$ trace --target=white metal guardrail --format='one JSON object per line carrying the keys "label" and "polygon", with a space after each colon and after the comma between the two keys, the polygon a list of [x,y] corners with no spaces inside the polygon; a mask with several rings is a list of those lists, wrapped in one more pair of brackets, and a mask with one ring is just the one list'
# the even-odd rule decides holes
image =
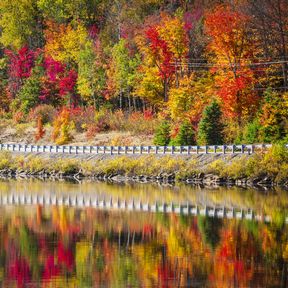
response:
{"label": "white metal guardrail", "polygon": [[[253,220],[268,223],[272,221],[271,215],[259,214],[250,209],[245,209],[229,207],[200,205],[188,203],[184,204],[180,203],[179,204],[173,203],[157,203],[150,204],[139,201],[137,202],[133,200],[129,201],[116,199],[116,200],[102,198],[97,195],[91,195],[75,194],[67,195],[39,194],[17,193],[13,193],[6,195],[0,195],[0,206],[19,205],[68,206],[67,207],[83,208],[88,207],[97,209],[108,210],[136,211],[141,212],[168,213],[172,213],[184,215],[198,216],[199,215],[220,218]],[[288,216],[285,221],[288,225]]]}
{"label": "white metal guardrail", "polygon": [[[162,154],[179,155],[184,154],[188,155],[193,154],[252,154],[257,151],[265,151],[273,146],[271,144],[227,145],[190,146],[71,146],[65,145],[61,146],[57,145],[37,145],[15,144],[0,144],[0,150],[29,153],[50,153],[73,154],[108,154],[112,155],[139,154]],[[284,146],[288,149],[288,144]]]}

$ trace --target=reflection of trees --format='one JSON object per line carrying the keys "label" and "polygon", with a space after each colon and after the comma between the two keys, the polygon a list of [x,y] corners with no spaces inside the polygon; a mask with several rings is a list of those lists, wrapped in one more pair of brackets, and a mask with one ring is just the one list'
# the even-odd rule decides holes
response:
{"label": "reflection of trees", "polygon": [[288,241],[288,229],[281,221],[268,225],[248,221],[228,220],[219,220],[211,218],[170,215],[116,212],[103,212],[91,209],[76,210],[56,207],[50,209],[38,208],[23,209],[11,216],[8,212],[2,211],[3,218],[0,227],[0,269],[3,273],[0,280],[5,287],[10,287],[12,282],[23,288],[29,282],[37,283],[42,282],[48,287],[89,287],[93,286],[124,287],[146,286],[163,287],[203,286],[211,284],[216,287],[280,286],[285,287],[287,279]]}
{"label": "reflection of trees", "polygon": [[198,226],[204,240],[206,244],[210,245],[213,250],[214,250],[218,243],[220,239],[220,230],[222,226],[222,220],[217,218],[212,218],[200,216],[198,218]]}

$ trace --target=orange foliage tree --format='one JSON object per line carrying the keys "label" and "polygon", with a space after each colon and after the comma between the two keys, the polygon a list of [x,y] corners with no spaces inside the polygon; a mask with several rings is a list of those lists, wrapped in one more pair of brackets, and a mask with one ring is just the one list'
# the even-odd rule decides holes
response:
{"label": "orange foliage tree", "polygon": [[250,66],[257,50],[253,44],[255,40],[248,33],[247,25],[248,17],[240,12],[235,11],[229,6],[217,6],[214,10],[206,15],[205,27],[207,33],[210,38],[210,43],[207,48],[213,57],[212,60],[214,63],[212,70],[215,74],[215,79],[216,91],[218,95],[222,100],[223,111],[225,115],[231,118],[237,117],[239,124],[244,117],[253,114],[256,110],[258,103],[258,97],[254,90],[254,86],[256,79],[255,71]]}

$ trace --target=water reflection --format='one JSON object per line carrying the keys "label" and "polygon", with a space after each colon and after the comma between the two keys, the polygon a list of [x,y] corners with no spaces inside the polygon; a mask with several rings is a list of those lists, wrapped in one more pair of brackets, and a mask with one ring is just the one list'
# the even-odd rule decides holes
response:
{"label": "water reflection", "polygon": [[0,247],[0,275],[2,287],[40,287],[188,287],[287,287],[288,233],[288,225],[267,224],[245,221],[209,218],[133,212],[108,212],[91,209],[79,209],[59,207],[15,207],[1,208]]}
{"label": "water reflection", "polygon": [[18,192],[29,193],[93,193],[125,199],[133,198],[148,201],[183,202],[187,200],[204,204],[231,205],[243,208],[249,207],[272,215],[272,224],[246,220],[209,218],[202,216],[196,217],[172,214],[113,211],[103,211],[91,208],[78,209],[59,206],[0,206],[0,287],[168,287],[288,287],[287,278],[288,244],[288,225],[283,221],[287,215],[288,200],[287,192],[282,190],[260,191],[235,188],[202,189],[185,186],[181,187],[161,187],[154,185],[113,185],[105,183],[84,183],[80,184],[33,181],[0,181],[0,195]]}

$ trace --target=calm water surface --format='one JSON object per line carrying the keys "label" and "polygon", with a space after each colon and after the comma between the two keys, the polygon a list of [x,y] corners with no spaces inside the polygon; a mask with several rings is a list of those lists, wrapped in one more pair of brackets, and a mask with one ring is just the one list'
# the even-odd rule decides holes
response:
{"label": "calm water surface", "polygon": [[24,206],[20,205],[0,206],[0,277],[1,287],[223,287],[288,287],[288,226],[285,222],[288,210],[288,192],[279,189],[258,191],[250,189],[230,188],[194,188],[186,186],[171,187],[143,184],[126,185],[88,182],[77,184],[62,182],[45,182],[33,180],[13,181],[1,181],[0,182],[0,193],[2,197],[11,193],[25,194],[61,194],[98,195],[103,198],[133,199],[149,202],[184,203],[188,202],[203,205],[212,205],[248,209],[271,216],[272,224],[247,220],[222,219],[200,216],[196,217],[171,214],[123,211],[105,211],[92,208],[78,208],[59,206]]}

